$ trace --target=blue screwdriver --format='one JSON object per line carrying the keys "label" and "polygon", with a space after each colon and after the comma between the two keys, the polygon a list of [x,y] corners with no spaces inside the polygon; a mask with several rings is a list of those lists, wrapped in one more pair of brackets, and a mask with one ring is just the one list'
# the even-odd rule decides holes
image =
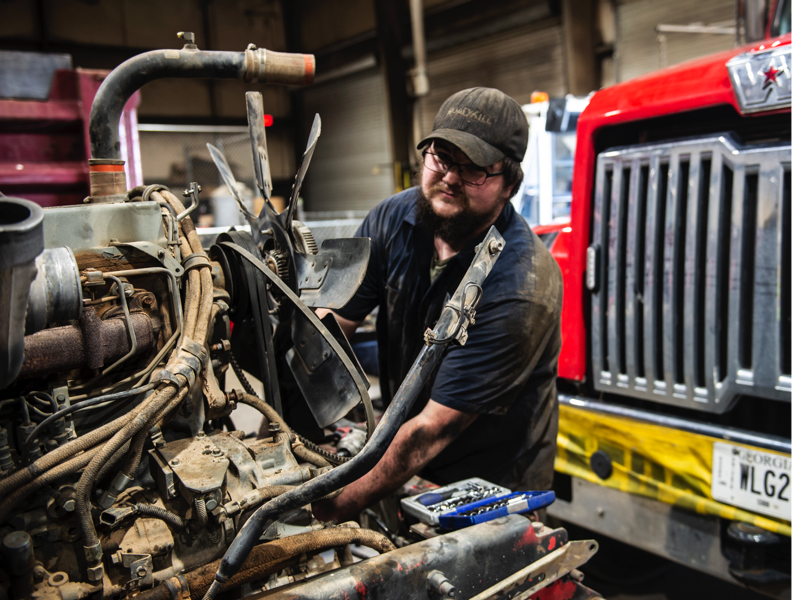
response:
{"label": "blue screwdriver", "polygon": [[431,506],[448,499],[452,497],[455,492],[460,491],[459,488],[451,488],[438,492],[428,492],[423,494],[416,499],[424,506]]}

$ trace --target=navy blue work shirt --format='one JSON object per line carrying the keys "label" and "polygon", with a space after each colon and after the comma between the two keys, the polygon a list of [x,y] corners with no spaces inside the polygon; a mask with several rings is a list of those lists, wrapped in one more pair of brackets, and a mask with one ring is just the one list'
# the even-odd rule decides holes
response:
{"label": "navy blue work shirt", "polygon": [[[560,318],[562,298],[562,280],[559,267],[543,244],[508,201],[494,225],[505,239],[505,248],[483,286],[483,294],[476,310],[476,324],[469,326],[466,346],[449,346],[435,375],[423,389],[410,416],[418,415],[429,399],[465,413],[477,413],[477,419],[427,465],[420,475],[440,485],[477,476],[515,489],[550,489],[552,481],[558,423],[556,380],[560,345]],[[425,330],[433,326],[473,260],[475,247],[487,232],[453,257],[433,283],[430,279],[430,266],[434,251],[434,236],[416,220],[420,189],[412,188],[384,200],[368,214],[355,236],[371,238],[371,257],[363,283],[348,304],[336,312],[347,320],[360,321],[379,305],[377,321],[380,384],[384,403],[390,402],[421,349]]]}

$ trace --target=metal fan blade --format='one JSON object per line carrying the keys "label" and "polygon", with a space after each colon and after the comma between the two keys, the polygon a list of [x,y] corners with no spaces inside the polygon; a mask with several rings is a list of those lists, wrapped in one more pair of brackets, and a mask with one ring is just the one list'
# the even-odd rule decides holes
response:
{"label": "metal fan blade", "polygon": [[[362,400],[350,374],[343,366],[339,357],[305,317],[296,312],[292,321],[292,339],[295,345],[286,354],[286,359],[298,385],[319,427],[325,427],[337,421],[344,416]],[[368,389],[370,384],[333,314],[328,314],[321,321],[337,340],[352,362]]]}
{"label": "metal fan blade", "polygon": [[321,132],[321,119],[318,113],[316,114],[313,122],[305,152],[302,157],[296,176],[288,206],[282,215],[281,222],[286,230],[290,232],[293,215],[301,187]]}
{"label": "metal fan blade", "polygon": [[341,308],[351,299],[363,281],[368,265],[371,242],[370,238],[325,239],[317,255],[303,255],[298,253],[294,255],[301,300],[310,308]]}
{"label": "metal fan blade", "polygon": [[267,142],[264,121],[263,95],[259,92],[246,92],[247,115],[253,154],[253,158],[256,181],[263,197],[268,203],[271,199],[272,183],[270,167],[268,157]]}
{"label": "metal fan blade", "polygon": [[225,184],[236,201],[239,209],[248,220],[252,220],[251,225],[255,224],[256,220],[256,216],[249,212],[240,195],[236,186],[237,183],[225,156],[221,151],[211,144],[207,142],[207,147],[214,162]]}

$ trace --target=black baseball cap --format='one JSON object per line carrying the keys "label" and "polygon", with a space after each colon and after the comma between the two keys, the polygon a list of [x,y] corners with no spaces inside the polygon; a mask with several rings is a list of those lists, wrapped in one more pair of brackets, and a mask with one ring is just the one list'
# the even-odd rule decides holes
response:
{"label": "black baseball cap", "polygon": [[460,91],[449,97],[442,105],[434,121],[432,132],[422,140],[417,147],[421,149],[436,139],[446,140],[458,147],[475,165],[483,167],[491,165],[507,156],[518,162],[522,162],[527,148],[527,119],[520,106],[515,100],[499,90],[491,88],[476,87]]}

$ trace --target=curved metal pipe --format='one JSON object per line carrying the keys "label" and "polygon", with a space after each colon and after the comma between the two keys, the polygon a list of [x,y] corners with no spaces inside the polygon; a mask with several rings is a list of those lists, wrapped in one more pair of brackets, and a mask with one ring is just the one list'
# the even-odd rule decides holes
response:
{"label": "curved metal pipe", "polygon": [[102,83],[94,100],[90,115],[89,130],[92,158],[97,159],[121,160],[121,149],[119,135],[119,123],[124,106],[131,96],[145,84],[158,79],[176,78],[242,79],[248,82],[260,81],[264,83],[283,85],[306,85],[312,83],[316,60],[313,55],[271,52],[251,45],[245,52],[205,51],[186,47],[180,50],[155,50],[132,57],[113,70]]}

